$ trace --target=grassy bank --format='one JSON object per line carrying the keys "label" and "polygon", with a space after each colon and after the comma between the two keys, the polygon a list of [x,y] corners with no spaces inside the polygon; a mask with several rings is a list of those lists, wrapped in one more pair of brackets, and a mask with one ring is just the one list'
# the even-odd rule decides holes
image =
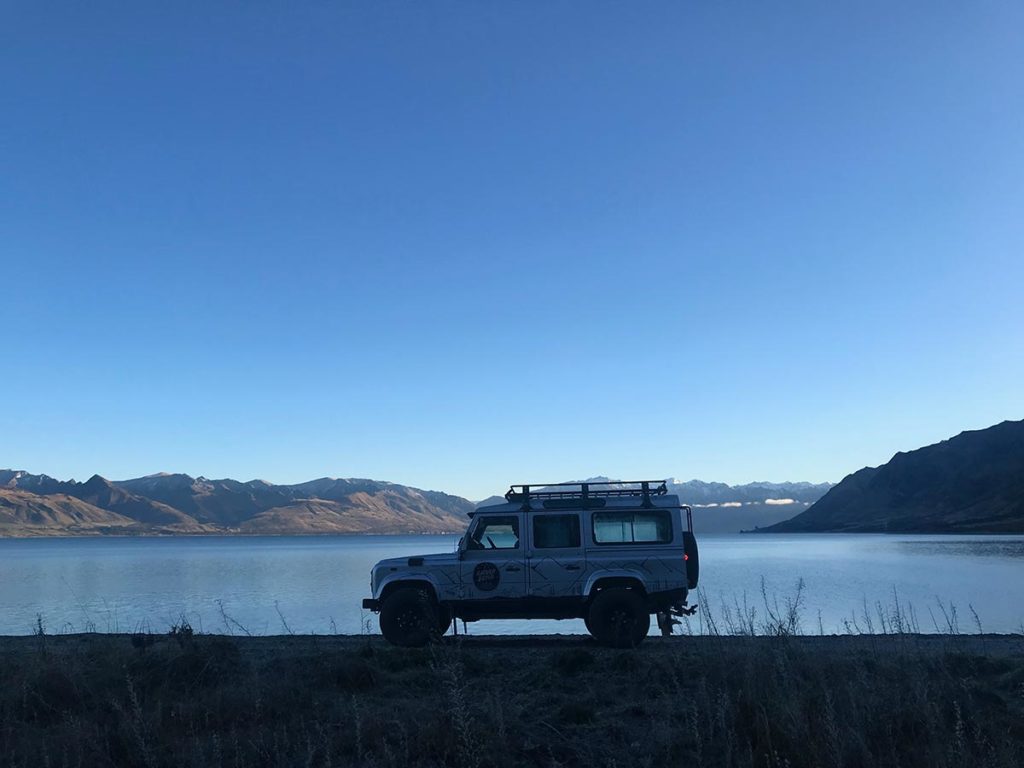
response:
{"label": "grassy bank", "polygon": [[492,766],[654,766],[676,764],[719,766],[1019,766],[1024,764],[1024,639],[1006,636],[694,637],[651,639],[636,651],[611,651],[580,638],[452,639],[423,650],[395,650],[377,638],[184,636],[73,635],[0,638],[0,765],[9,766]]}

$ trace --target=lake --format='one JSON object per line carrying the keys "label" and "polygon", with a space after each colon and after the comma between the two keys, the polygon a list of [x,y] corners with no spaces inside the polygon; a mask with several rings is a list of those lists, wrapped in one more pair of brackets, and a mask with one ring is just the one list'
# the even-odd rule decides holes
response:
{"label": "lake", "polygon": [[[369,568],[380,558],[449,551],[456,546],[456,536],[334,536],[326,537],[216,537],[37,539],[0,539],[0,634],[30,634],[40,615],[47,632],[165,630],[184,616],[196,630],[253,634],[378,632],[376,616],[361,610],[360,600],[369,595]],[[753,609],[755,625],[765,618],[762,579],[770,599],[782,608],[795,597],[797,580],[804,580],[801,611],[804,632],[880,631],[898,601],[905,616],[912,610],[921,632],[933,632],[956,620],[962,632],[976,632],[978,620],[985,632],[1021,632],[1024,622],[1024,536],[777,535],[701,535],[701,596],[720,632]],[[470,634],[542,632],[585,633],[582,621],[495,621],[470,624]],[[708,631],[706,617],[686,619],[692,632]]]}

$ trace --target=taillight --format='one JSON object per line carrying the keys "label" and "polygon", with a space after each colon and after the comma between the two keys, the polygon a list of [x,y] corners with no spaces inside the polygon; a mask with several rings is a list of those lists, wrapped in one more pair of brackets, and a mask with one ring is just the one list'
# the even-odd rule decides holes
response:
{"label": "taillight", "polygon": [[688,531],[683,533],[684,552],[683,556],[688,586],[691,590],[697,587],[699,576],[699,563],[700,565],[699,552],[696,540],[692,532]]}

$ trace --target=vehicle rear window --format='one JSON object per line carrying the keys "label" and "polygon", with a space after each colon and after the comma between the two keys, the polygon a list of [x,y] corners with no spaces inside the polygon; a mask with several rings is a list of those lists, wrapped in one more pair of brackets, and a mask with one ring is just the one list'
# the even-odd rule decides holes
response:
{"label": "vehicle rear window", "polygon": [[594,542],[598,544],[667,543],[672,540],[672,528],[670,515],[667,510],[626,511],[628,512],[605,511],[593,513],[593,530]]}
{"label": "vehicle rear window", "polygon": [[562,515],[540,515],[533,518],[533,528],[534,546],[539,549],[548,548],[575,548],[580,546],[580,529],[579,516],[575,514],[566,514]]}

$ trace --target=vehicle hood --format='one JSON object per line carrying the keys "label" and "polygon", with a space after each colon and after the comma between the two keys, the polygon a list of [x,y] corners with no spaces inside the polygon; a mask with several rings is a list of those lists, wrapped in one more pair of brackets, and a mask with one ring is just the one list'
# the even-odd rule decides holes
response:
{"label": "vehicle hood", "polygon": [[408,556],[381,560],[373,567],[371,575],[371,592],[376,597],[384,581],[392,576],[421,575],[429,579],[430,572],[458,566],[458,552]]}
{"label": "vehicle hood", "polygon": [[[423,555],[416,555],[385,559],[378,562],[376,568],[395,568],[402,569],[454,564],[458,562],[458,553],[453,552],[451,553],[438,553]],[[422,559],[422,565],[410,565],[410,561],[414,562],[419,559]]]}

